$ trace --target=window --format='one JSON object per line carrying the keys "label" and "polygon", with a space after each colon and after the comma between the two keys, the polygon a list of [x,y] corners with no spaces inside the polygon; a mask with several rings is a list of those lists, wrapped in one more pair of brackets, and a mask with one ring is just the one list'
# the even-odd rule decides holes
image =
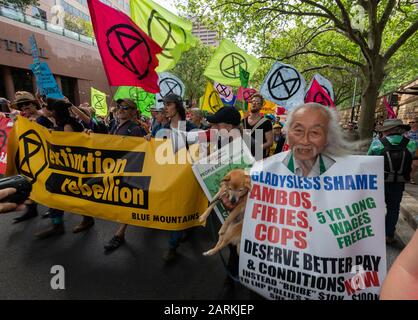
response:
{"label": "window", "polygon": [[73,104],[77,104],[79,102],[75,100],[75,92],[77,89],[78,88],[77,83],[77,79],[69,77],[61,76],[61,83],[62,91],[63,95],[67,97]]}
{"label": "window", "polygon": [[15,68],[11,68],[11,70],[15,91],[27,91],[33,93],[34,91],[32,77],[32,72],[28,70],[21,69]]}
{"label": "window", "polygon": [[67,13],[74,16],[79,17],[87,21],[90,21],[90,19],[89,15],[88,15],[74,7],[70,5],[66,2],[65,1],[62,3],[66,13]]}
{"label": "window", "polygon": [[32,5],[31,15],[35,18],[41,19],[41,20],[45,21],[47,20],[47,16],[46,11],[43,10],[37,7],[33,6]]}

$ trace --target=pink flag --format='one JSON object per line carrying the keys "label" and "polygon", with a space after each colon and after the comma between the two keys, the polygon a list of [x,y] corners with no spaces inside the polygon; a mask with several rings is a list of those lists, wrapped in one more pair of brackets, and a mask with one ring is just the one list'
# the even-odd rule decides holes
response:
{"label": "pink flag", "polygon": [[7,160],[7,143],[9,135],[14,123],[12,122],[14,121],[9,118],[0,118],[0,174],[5,174],[6,170]]}
{"label": "pink flag", "polygon": [[162,52],[162,48],[155,42],[132,21],[129,16],[100,2],[99,0],[87,0],[98,47],[110,86],[138,86],[151,93],[159,93],[158,76],[155,70],[159,63],[156,55]]}
{"label": "pink flag", "polygon": [[397,117],[397,116],[393,110],[393,109],[388,102],[386,95],[385,97],[384,95],[383,100],[387,113],[387,119],[396,119]]}
{"label": "pink flag", "polygon": [[249,101],[250,97],[258,91],[252,88],[244,88],[241,86],[238,91],[237,96],[237,100],[242,101],[250,102]]}
{"label": "pink flag", "polygon": [[305,103],[311,102],[315,102],[320,104],[334,108],[335,108],[335,104],[331,98],[321,85],[318,83],[316,79],[313,79],[313,80],[312,84],[307,93],[305,97]]}
{"label": "pink flag", "polygon": [[280,106],[279,105],[276,109],[276,114],[277,116],[284,115],[286,113],[286,109]]}

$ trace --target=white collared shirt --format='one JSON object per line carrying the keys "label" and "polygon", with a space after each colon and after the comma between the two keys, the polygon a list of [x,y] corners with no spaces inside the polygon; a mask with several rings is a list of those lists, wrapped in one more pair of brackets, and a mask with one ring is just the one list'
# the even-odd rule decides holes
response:
{"label": "white collared shirt", "polygon": [[[322,174],[320,168],[320,158],[318,155],[315,162],[311,170],[307,176],[307,177],[311,177],[318,176]],[[320,154],[325,167],[325,170],[327,170],[336,162],[332,158],[325,154]],[[297,161],[293,156],[294,166],[294,174],[298,176],[303,176],[303,171],[301,166],[300,165],[299,161]],[[286,156],[283,161],[284,164],[288,167],[289,167],[289,162],[292,155],[292,154],[291,150]]]}

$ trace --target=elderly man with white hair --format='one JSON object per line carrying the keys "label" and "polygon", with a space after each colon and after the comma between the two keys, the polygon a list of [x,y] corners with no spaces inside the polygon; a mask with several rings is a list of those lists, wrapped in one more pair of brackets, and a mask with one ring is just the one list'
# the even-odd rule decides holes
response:
{"label": "elderly man with white hair", "polygon": [[306,103],[292,109],[287,118],[285,129],[290,150],[283,161],[290,171],[299,176],[311,177],[320,175],[334,164],[333,156],[341,156],[350,154],[350,149],[347,142],[343,139],[343,134],[340,128],[336,111],[322,105],[315,103]]}

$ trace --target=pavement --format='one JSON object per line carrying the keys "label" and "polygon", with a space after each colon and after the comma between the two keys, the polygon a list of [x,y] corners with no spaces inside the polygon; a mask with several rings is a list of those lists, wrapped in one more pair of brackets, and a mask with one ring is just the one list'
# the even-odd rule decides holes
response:
{"label": "pavement", "polygon": [[396,236],[401,243],[405,245],[409,242],[418,226],[418,185],[408,183],[405,185],[405,189],[401,203],[400,215],[396,229]]}
{"label": "pavement", "polygon": [[[65,213],[64,218],[66,230],[64,235],[42,240],[34,239],[34,233],[50,225],[50,219],[41,219],[40,216],[18,224],[12,224],[15,215],[11,214],[0,215],[0,299],[44,299],[49,300],[72,299],[110,299],[163,300],[217,300],[223,298],[223,284],[226,274],[223,264],[219,256],[206,257],[201,254],[215,244],[211,226],[194,228],[188,240],[180,245],[177,259],[170,264],[164,262],[162,255],[168,249],[169,231],[132,227],[127,228],[126,243],[113,253],[105,256],[103,247],[117,229],[117,224],[113,222],[97,219],[95,225],[86,232],[73,234],[71,229],[81,221],[81,216]],[[55,274],[51,273],[51,268],[57,265],[63,266],[65,273],[65,290],[55,290],[51,288],[51,282]],[[249,300],[249,290],[238,285],[231,299]],[[218,230],[220,225],[215,217],[213,230]],[[40,211],[45,212],[47,208],[41,207]],[[229,252],[225,251],[224,256],[228,257]]]}

